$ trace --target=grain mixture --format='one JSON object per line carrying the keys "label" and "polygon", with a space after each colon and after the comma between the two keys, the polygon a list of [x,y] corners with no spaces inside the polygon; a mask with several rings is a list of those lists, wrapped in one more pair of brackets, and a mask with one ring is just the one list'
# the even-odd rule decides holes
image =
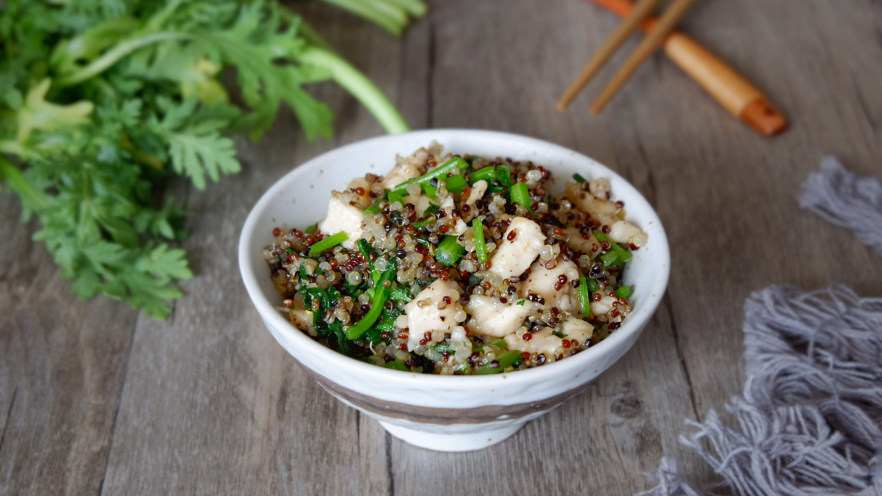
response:
{"label": "grain mixture", "polygon": [[398,160],[386,177],[370,174],[354,179],[345,190],[332,192],[326,219],[306,230],[274,228],[275,241],[263,251],[275,286],[283,298],[282,309],[294,326],[336,351],[379,366],[421,373],[452,374],[488,374],[534,367],[560,360],[592,346],[616,330],[631,310],[628,300],[632,289],[620,282],[631,253],[647,243],[647,234],[625,219],[624,203],[614,201],[606,178],[585,179],[576,174],[559,199],[546,190],[552,172],[529,161],[443,154],[437,143]]}

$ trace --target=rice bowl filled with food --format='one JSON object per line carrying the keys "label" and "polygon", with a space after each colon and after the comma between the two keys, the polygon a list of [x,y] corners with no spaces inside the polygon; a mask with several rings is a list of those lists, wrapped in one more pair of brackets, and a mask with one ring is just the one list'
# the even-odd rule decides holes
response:
{"label": "rice bowl filled with food", "polygon": [[579,153],[542,140],[494,131],[450,129],[418,131],[363,140],[324,153],[288,172],[263,194],[247,217],[239,241],[239,265],[245,288],[268,332],[322,388],[341,401],[378,420],[389,433],[412,444],[434,450],[455,451],[481,449],[508,438],[524,425],[577,395],[593,379],[613,365],[633,346],[661,302],[668,281],[670,256],[666,236],[657,214],[636,188],[612,170]]}
{"label": "rice bowl filled with food", "polygon": [[386,175],[369,173],[351,180],[346,188],[330,193],[327,216],[316,224],[289,229],[274,228],[275,241],[263,253],[269,267],[268,274],[283,299],[281,309],[292,324],[331,349],[368,363],[411,372],[445,374],[491,374],[540,366],[569,357],[601,341],[628,317],[630,288],[620,282],[634,251],[650,242],[645,232],[626,219],[626,206],[615,198],[606,177],[587,178],[575,173],[560,197],[547,189],[553,173],[540,164],[500,157],[449,154],[435,143],[398,158]]}

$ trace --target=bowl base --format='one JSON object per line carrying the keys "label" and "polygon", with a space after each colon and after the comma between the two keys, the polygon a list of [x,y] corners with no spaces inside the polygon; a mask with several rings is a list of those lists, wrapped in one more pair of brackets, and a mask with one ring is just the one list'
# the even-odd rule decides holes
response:
{"label": "bowl base", "polygon": [[525,423],[507,423],[501,427],[493,429],[484,428],[470,432],[449,432],[445,433],[424,431],[382,421],[378,421],[386,431],[392,435],[410,444],[427,449],[438,451],[454,452],[480,450],[498,443],[514,435]]}

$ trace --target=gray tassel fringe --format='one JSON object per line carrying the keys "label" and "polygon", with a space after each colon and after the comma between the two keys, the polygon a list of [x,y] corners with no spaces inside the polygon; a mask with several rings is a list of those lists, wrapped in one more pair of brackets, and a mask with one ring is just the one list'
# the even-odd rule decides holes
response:
{"label": "gray tassel fringe", "polygon": [[649,476],[658,486],[641,494],[647,496],[705,496],[721,494],[756,495],[831,495],[882,496],[882,298],[859,298],[849,288],[838,284],[822,291],[805,293],[791,286],[777,286],[753,293],[746,302],[744,330],[748,378],[742,398],[733,398],[726,408],[737,422],[738,428],[726,427],[715,411],[710,411],[704,423],[687,422],[697,430],[680,441],[694,450],[724,479],[727,492],[718,492],[720,488],[696,490],[680,477],[674,462],[664,459],[658,471]]}
{"label": "gray tassel fringe", "polygon": [[800,206],[814,212],[834,224],[852,229],[861,242],[875,249],[878,254],[882,256],[882,184],[874,177],[861,177],[848,170],[834,157],[827,156],[822,160],[820,171],[810,175],[804,185],[804,190],[799,199]]}

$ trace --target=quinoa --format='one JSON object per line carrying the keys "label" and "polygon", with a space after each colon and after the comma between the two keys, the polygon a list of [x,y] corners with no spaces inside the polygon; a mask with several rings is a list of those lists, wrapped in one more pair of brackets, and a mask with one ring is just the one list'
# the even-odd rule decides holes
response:
{"label": "quinoa", "polygon": [[614,201],[607,178],[585,179],[576,174],[559,197],[548,191],[551,171],[530,161],[445,154],[435,143],[406,157],[397,157],[395,166],[385,177],[369,174],[353,180],[345,190],[332,192],[327,219],[305,229],[273,229],[274,243],[263,250],[273,284],[283,300],[280,309],[297,328],[333,350],[379,366],[420,373],[453,374],[487,374],[531,368],[563,359],[591,347],[616,330],[632,310],[628,300],[632,289],[621,282],[631,254],[649,241],[645,233],[627,220],[623,202]]}

